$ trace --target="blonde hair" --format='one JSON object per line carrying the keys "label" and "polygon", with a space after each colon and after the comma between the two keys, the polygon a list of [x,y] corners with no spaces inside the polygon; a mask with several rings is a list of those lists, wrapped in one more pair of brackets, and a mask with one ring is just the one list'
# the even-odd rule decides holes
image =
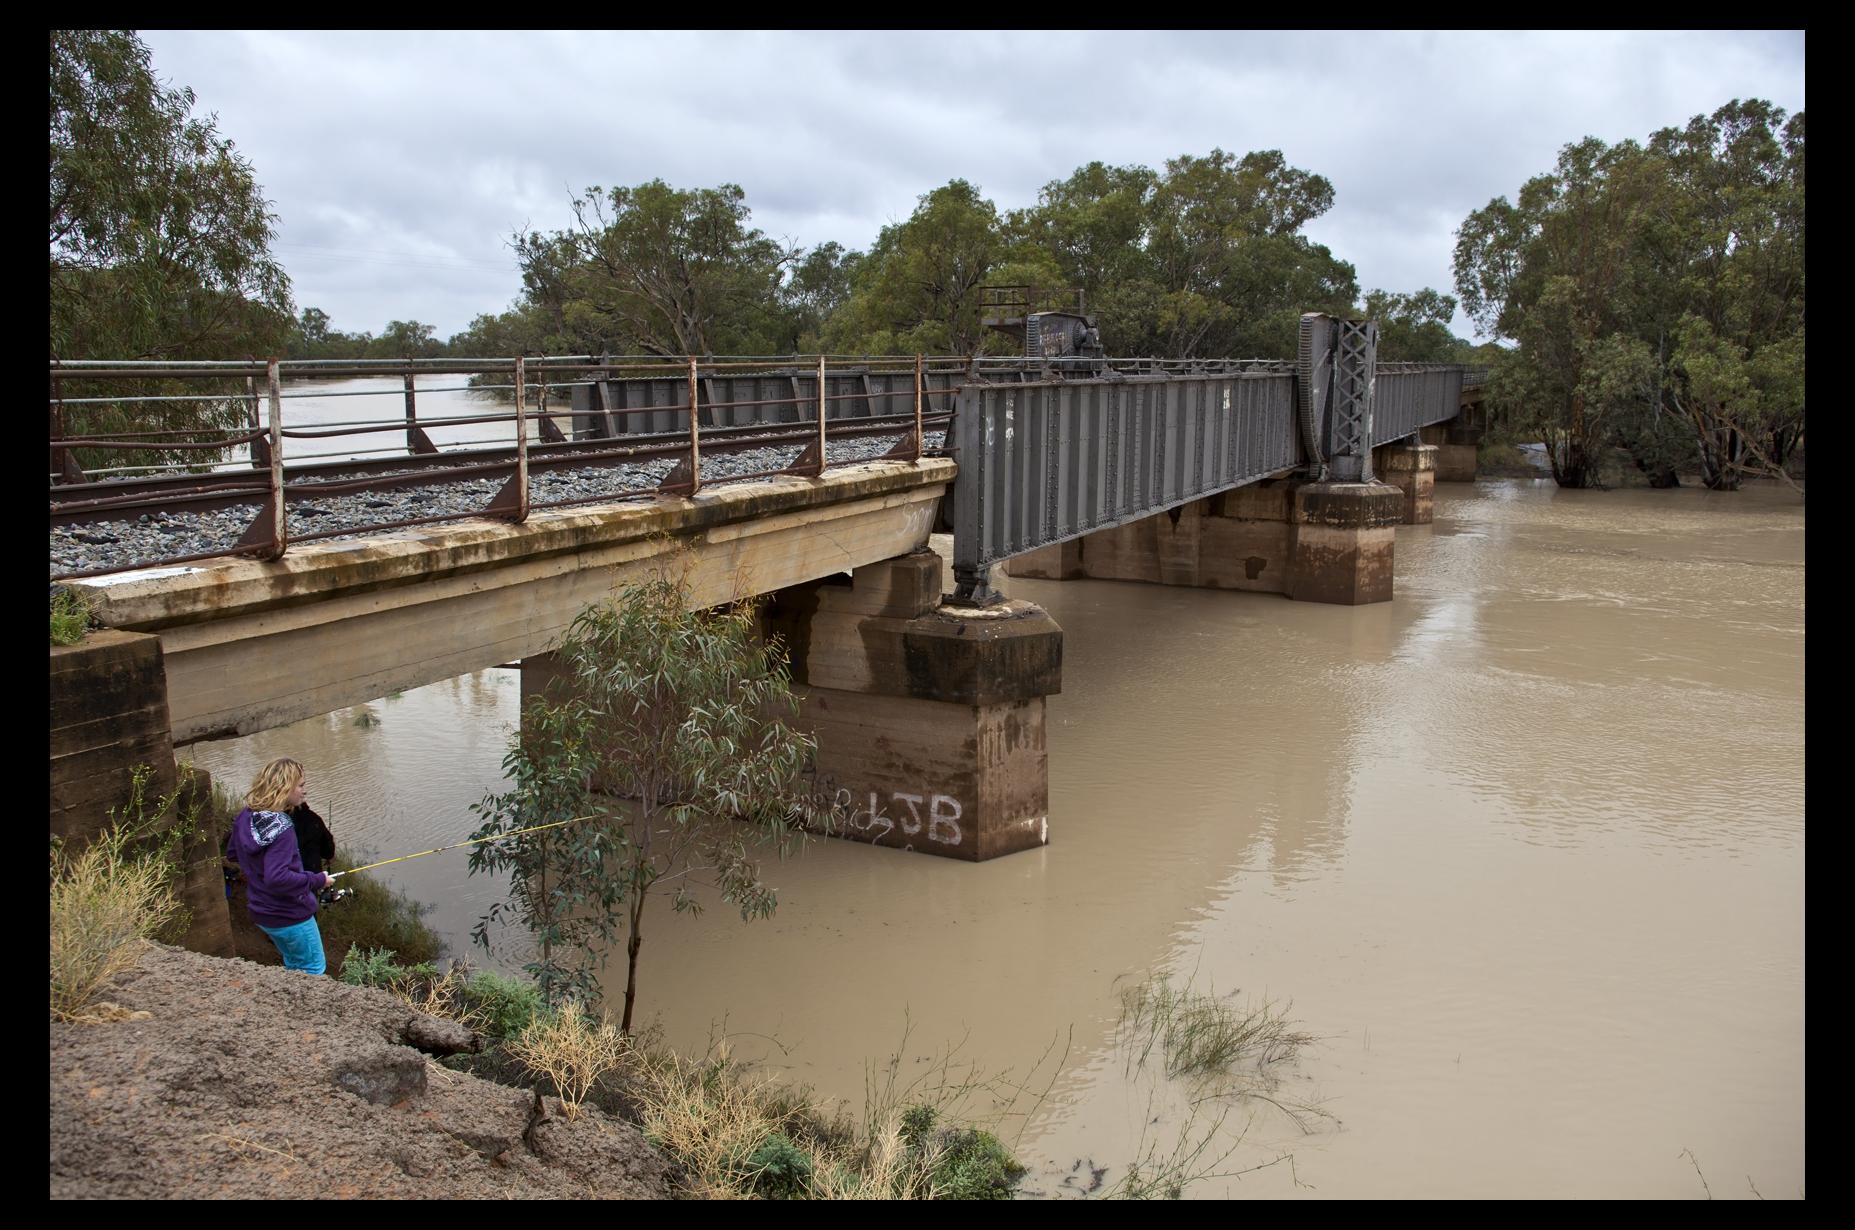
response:
{"label": "blonde hair", "polygon": [[261,811],[284,811],[291,794],[304,779],[304,767],[299,761],[287,758],[279,758],[264,766],[259,772],[245,798],[246,807]]}

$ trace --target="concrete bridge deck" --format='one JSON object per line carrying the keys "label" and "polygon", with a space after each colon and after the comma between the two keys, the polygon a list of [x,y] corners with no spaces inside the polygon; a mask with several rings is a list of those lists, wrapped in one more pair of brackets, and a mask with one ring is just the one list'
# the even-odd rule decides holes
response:
{"label": "concrete bridge deck", "polygon": [[923,545],[957,467],[945,458],[876,463],[828,472],[816,480],[788,478],[725,486],[691,498],[532,514],[522,525],[477,520],[365,539],[302,546],[277,561],[227,560],[126,572],[69,582],[91,598],[99,621],[114,629],[157,634],[164,653],[172,742],[244,735],[545,651],[580,609],[655,568],[677,569],[687,576],[693,601],[702,607],[765,594],[905,554]]}

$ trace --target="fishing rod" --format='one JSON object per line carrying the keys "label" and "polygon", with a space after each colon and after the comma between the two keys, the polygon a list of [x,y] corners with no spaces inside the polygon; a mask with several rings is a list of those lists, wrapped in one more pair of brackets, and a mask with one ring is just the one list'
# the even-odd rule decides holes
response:
{"label": "fishing rod", "polygon": [[331,880],[398,862],[457,849],[472,845],[501,840],[595,818],[591,814],[484,837],[474,838],[433,849],[382,860],[362,866],[328,874]]}

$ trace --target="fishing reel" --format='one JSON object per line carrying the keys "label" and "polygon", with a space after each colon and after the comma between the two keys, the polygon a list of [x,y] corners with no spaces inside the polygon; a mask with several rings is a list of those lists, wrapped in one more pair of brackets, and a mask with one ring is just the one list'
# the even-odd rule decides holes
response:
{"label": "fishing reel", "polygon": [[354,889],[324,887],[318,891],[318,900],[323,904],[334,904],[346,900],[354,895]]}

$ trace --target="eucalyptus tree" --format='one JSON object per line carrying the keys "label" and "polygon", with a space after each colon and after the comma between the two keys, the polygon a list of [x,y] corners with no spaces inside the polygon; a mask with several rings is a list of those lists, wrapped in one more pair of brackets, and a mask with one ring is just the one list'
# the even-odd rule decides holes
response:
{"label": "eucalyptus tree", "polygon": [[[218,131],[214,116],[195,117],[193,91],[163,86],[154,73],[148,48],[128,30],[54,30],[50,32],[49,349],[53,358],[218,359],[282,353],[294,332],[289,280],[270,252],[276,221],[248,163]],[[214,432],[238,425],[245,412],[240,402],[163,403],[162,422],[151,423],[130,403],[67,407],[66,431],[72,434],[150,427]],[[200,454],[150,448],[134,454],[82,452],[82,465],[200,458]],[[117,393],[199,393],[202,388],[116,382]]]}
{"label": "eucalyptus tree", "polygon": [[590,188],[572,201],[573,224],[557,232],[517,234],[512,241],[522,273],[525,299],[548,315],[555,335],[572,351],[680,355],[770,353],[785,335],[780,292],[787,270],[799,259],[800,251],[772,240],[750,224],[751,214],[739,185],[685,191],[654,180],[634,187]]}
{"label": "eucalyptus tree", "polygon": [[1019,243],[1049,253],[1064,283],[1085,288],[1110,352],[1131,354],[1285,357],[1293,353],[1299,314],[1308,310],[1348,311],[1358,295],[1353,268],[1302,234],[1306,224],[1332,208],[1333,186],[1322,176],[1291,166],[1280,151],[1258,151],[1239,156],[1215,148],[1203,157],[1185,155],[1167,161],[1163,171],[1091,163],[1042,189],[1037,205],[1011,218]]}
{"label": "eucalyptus tree", "polygon": [[1465,308],[1484,333],[1516,344],[1490,388],[1496,402],[1546,441],[1556,480],[1567,486],[1594,485],[1604,451],[1619,445],[1660,485],[1672,484],[1677,467],[1696,461],[1709,487],[1734,487],[1744,473],[1775,473],[1803,437],[1804,212],[1803,119],[1756,100],[1732,103],[1683,127],[1658,131],[1646,146],[1628,140],[1612,147],[1592,137],[1563,147],[1554,170],[1526,182],[1513,202],[1499,197],[1467,217],[1458,232],[1453,268]]}
{"label": "eucalyptus tree", "polygon": [[909,219],[883,228],[867,253],[858,263],[848,298],[826,327],[826,336],[834,350],[849,353],[928,353],[970,355],[1003,343],[1002,335],[988,334],[979,291],[989,283],[1033,283],[1049,285],[1060,276],[1051,264],[1030,252],[1028,261],[1012,253],[996,206],[968,181],[958,178],[921,196]]}
{"label": "eucalyptus tree", "polygon": [[523,710],[522,726],[503,762],[511,789],[488,796],[474,809],[484,821],[475,837],[522,834],[474,848],[471,871],[512,871],[509,901],[494,905],[472,933],[487,948],[492,924],[511,916],[533,934],[539,953],[528,967],[552,1001],[564,992],[589,993],[612,945],[624,933],[627,971],[622,1030],[632,1030],[647,900],[667,892],[676,912],[699,913],[705,891],[738,908],[744,921],[771,915],[778,903],[757,856],[786,854],[803,838],[802,822],[820,820],[802,786],[816,745],[788,723],[796,712],[781,647],[760,637],[751,604],[691,611],[685,586],[660,576],[580,613],[554,651],[560,675]]}

